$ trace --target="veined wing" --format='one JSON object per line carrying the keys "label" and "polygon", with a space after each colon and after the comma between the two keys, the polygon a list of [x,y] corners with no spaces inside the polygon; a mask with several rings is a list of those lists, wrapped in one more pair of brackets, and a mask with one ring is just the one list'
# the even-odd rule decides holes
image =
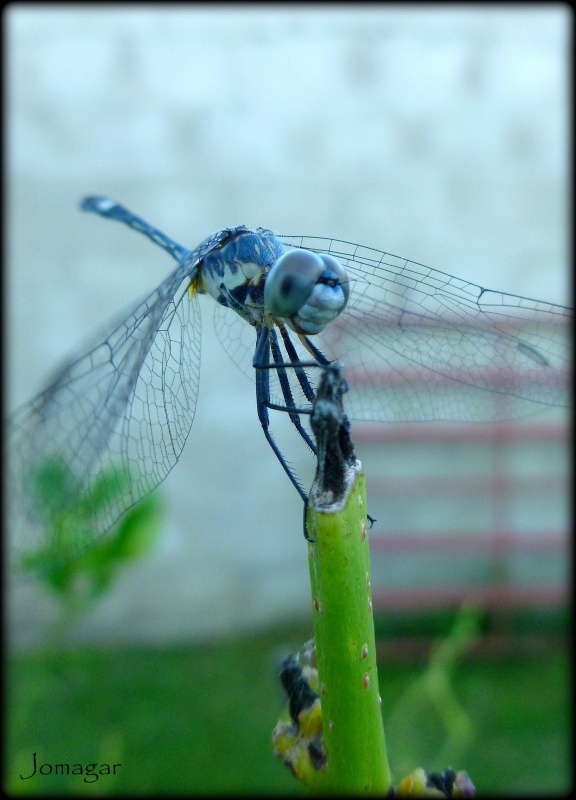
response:
{"label": "veined wing", "polygon": [[574,312],[561,306],[486,289],[425,266],[387,253],[338,240],[313,237],[279,237],[285,244],[334,255],[346,269],[351,283],[350,302],[336,325],[319,336],[329,354],[347,365],[346,377],[351,388],[345,404],[354,419],[400,421],[445,420],[478,421],[521,416],[547,406],[569,406],[570,324]]}
{"label": "veined wing", "polygon": [[[570,332],[573,311],[557,305],[490,290],[430,268],[384,252],[333,239],[314,237],[278,236],[288,249],[298,247],[320,253],[330,253],[342,263],[350,280],[350,299],[342,315],[311,340],[330,358],[344,362],[350,390],[345,399],[346,411],[352,419],[383,421],[424,421],[428,420],[483,421],[520,417],[550,406],[569,406]],[[243,330],[231,319],[224,320],[225,312],[217,308],[217,330],[227,349],[234,352],[234,360],[250,375],[254,332]],[[309,353],[297,346],[301,359],[309,361]],[[275,402],[283,403],[276,390]]]}
{"label": "veined wing", "polygon": [[52,547],[58,560],[67,561],[112,527],[121,515],[161,483],[179,458],[194,417],[199,378],[201,321],[197,298],[188,291],[199,259],[220,242],[217,234],[187,256],[171,275],[123,320],[84,354],[64,366],[47,389],[15,413],[9,422],[10,495],[20,522],[15,528],[14,557]]}

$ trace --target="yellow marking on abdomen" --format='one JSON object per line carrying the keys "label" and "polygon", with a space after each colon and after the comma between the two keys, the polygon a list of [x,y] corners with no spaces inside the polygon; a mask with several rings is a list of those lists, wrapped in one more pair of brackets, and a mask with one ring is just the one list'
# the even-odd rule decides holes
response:
{"label": "yellow marking on abdomen", "polygon": [[203,285],[202,278],[200,272],[198,271],[193,279],[190,284],[189,289],[190,294],[193,296],[200,293],[205,293],[206,291]]}

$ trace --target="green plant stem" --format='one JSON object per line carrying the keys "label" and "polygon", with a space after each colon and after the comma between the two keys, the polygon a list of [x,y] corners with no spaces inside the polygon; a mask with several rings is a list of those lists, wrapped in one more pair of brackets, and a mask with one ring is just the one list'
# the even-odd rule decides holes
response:
{"label": "green plant stem", "polygon": [[369,551],[367,528],[365,479],[362,471],[356,477],[342,509],[318,508],[311,495],[307,519],[309,534],[314,541],[309,544],[309,560],[312,592],[314,627],[319,678],[324,740],[328,755],[328,765],[317,788],[324,792],[386,794],[391,783],[380,704],[371,595]]}

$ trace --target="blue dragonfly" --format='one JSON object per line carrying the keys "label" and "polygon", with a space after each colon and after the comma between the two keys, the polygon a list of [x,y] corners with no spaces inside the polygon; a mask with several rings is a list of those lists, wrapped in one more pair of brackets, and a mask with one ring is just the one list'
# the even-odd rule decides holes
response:
{"label": "blue dragonfly", "polygon": [[[381,422],[486,421],[523,416],[553,406],[567,406],[570,356],[568,328],[573,312],[561,306],[487,289],[389,253],[331,238],[278,235],[267,229],[242,226],[217,231],[191,251],[110,198],[93,196],[83,199],[81,209],[124,224],[151,239],[178,263],[172,274],[83,354],[66,363],[42,392],[15,413],[9,423],[10,495],[23,524],[16,543],[19,553],[50,546],[64,561],[75,557],[96,538],[105,536],[125,513],[161,483],[179,459],[193,422],[199,385],[200,345],[200,294],[214,298],[216,331],[233,361],[256,381],[256,410],[268,443],[304,502],[307,495],[284,458],[270,430],[270,408],[285,411],[300,437],[314,451],[314,444],[301,418],[311,410],[319,369],[335,361],[345,362],[348,388],[344,406],[350,419]],[[83,524],[68,511],[81,498]],[[55,536],[54,518],[59,519],[59,534]]]}

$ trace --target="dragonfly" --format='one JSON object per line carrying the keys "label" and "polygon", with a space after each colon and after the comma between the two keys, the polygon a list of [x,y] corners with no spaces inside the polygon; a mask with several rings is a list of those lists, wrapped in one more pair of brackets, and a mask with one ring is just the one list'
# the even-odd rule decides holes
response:
{"label": "dragonfly", "polygon": [[256,381],[256,411],[270,448],[305,503],[307,495],[271,434],[269,410],[284,410],[301,440],[315,453],[315,446],[303,421],[312,409],[318,372],[334,363],[345,362],[348,388],[344,404],[349,419],[380,422],[489,421],[519,417],[554,406],[569,406],[569,327],[573,311],[562,306],[487,289],[390,253],[332,238],[279,235],[267,229],[242,226],[218,230],[193,249],[187,249],[116,201],[92,195],[81,202],[82,210],[119,222],[144,235],[175,259],[177,266],[159,286],[82,353],[65,364],[41,393],[18,410],[9,421],[10,496],[23,523],[15,544],[17,554],[48,546],[66,561],[110,532],[128,510],[154,490],[176,464],[192,427],[199,387],[201,330],[200,296],[210,296],[214,302],[216,332],[235,364]]}

